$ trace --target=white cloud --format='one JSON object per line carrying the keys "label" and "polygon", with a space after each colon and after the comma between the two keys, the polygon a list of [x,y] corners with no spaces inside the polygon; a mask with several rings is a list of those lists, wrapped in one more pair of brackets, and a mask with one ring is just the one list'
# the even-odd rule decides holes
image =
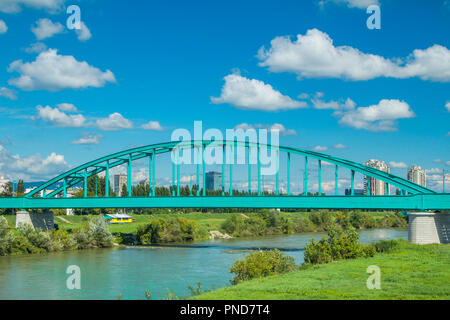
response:
{"label": "white cloud", "polygon": [[328,150],[328,147],[324,146],[322,146],[318,145],[320,146],[316,146],[312,149],[315,151],[320,152]]}
{"label": "white cloud", "polygon": [[322,7],[327,3],[332,2],[338,4],[344,4],[348,7],[351,8],[366,9],[371,5],[380,5],[379,1],[377,0],[320,0],[318,4]]}
{"label": "white cloud", "polygon": [[340,78],[352,80],[367,80],[379,77],[406,78],[418,77],[424,80],[441,81],[450,81],[450,51],[445,47],[436,44],[424,50],[416,49],[407,58],[393,60],[377,55],[364,53],[357,49],[349,46],[335,46],[332,39],[325,33],[317,29],[312,29],[307,31],[306,35],[297,35],[296,41],[291,41],[290,37],[276,37],[271,42],[271,46],[267,51],[263,46],[258,53],[258,57],[261,61],[258,65],[269,68],[271,72],[290,72],[295,73],[304,78]]}
{"label": "white cloud", "polygon": [[440,163],[443,161],[440,159],[434,159],[433,162],[436,163]]}
{"label": "white cloud", "polygon": [[50,13],[55,13],[60,12],[62,8],[65,0],[0,0],[0,12],[9,13],[16,13],[21,11],[23,6],[24,6],[36,9],[43,9]]}
{"label": "white cloud", "polygon": [[434,168],[430,169],[425,169],[425,172],[428,174],[438,174],[442,173],[442,169],[437,168]]}
{"label": "white cloud", "polygon": [[391,162],[389,163],[392,168],[407,168],[407,167],[406,163],[402,162],[389,161]]}
{"label": "white cloud", "polygon": [[240,129],[244,130],[253,129],[265,129],[269,131],[277,131],[282,135],[284,136],[297,135],[297,132],[293,129],[287,129],[283,124],[277,123],[271,125],[257,124],[251,125],[253,124],[243,123],[242,123],[235,126],[235,129]]}
{"label": "white cloud", "polygon": [[347,146],[339,143],[339,144],[334,145],[334,148],[337,149],[344,149],[349,148]]}
{"label": "white cloud", "polygon": [[117,113],[110,114],[108,118],[104,118],[96,120],[96,127],[101,130],[108,131],[113,131],[123,129],[129,129],[133,128],[133,123],[129,120],[123,117],[121,114],[116,112]]}
{"label": "white cloud", "polygon": [[48,157],[44,158],[39,154],[32,155],[27,157],[23,157],[13,154],[2,146],[0,146],[0,175],[16,180],[20,178],[29,181],[36,181],[50,178],[69,169],[69,167],[63,155],[59,155],[53,152]]}
{"label": "white cloud", "polygon": [[40,19],[36,22],[36,26],[31,27],[32,32],[34,33],[37,39],[37,40],[41,40],[52,37],[53,36],[61,33],[64,31],[64,27],[59,23],[60,22],[54,23],[50,20],[46,18],[42,18],[44,19]]}
{"label": "white cloud", "polygon": [[12,90],[8,88],[4,87],[0,87],[0,97],[4,97],[12,100],[16,100],[17,98],[15,91]]}
{"label": "white cloud", "polygon": [[448,112],[450,112],[450,101],[446,103],[445,106]]}
{"label": "white cloud", "polygon": [[27,48],[24,50],[28,53],[40,53],[46,50],[47,50],[47,46],[43,43],[41,42],[37,42],[32,44]]}
{"label": "white cloud", "polygon": [[163,129],[163,128],[158,121],[149,121],[149,122],[141,126],[141,128],[147,130],[162,131]]}
{"label": "white cloud", "polygon": [[98,134],[96,135],[88,133],[82,133],[83,136],[80,139],[72,141],[72,144],[85,145],[94,145],[92,144],[98,145],[103,137],[102,135]]}
{"label": "white cloud", "polygon": [[60,103],[62,104],[58,104],[57,106],[61,111],[68,112],[76,112],[78,111],[75,105],[68,103]]}
{"label": "white cloud", "polygon": [[116,82],[114,75],[110,70],[103,72],[97,68],[91,66],[85,61],[79,62],[72,56],[59,55],[56,49],[48,49],[47,51],[41,52],[33,62],[22,63],[22,60],[17,60],[11,63],[8,69],[9,72],[18,72],[21,77],[10,79],[8,83],[27,91],[38,90],[58,91],[65,89],[78,89],[90,87],[103,87],[106,82]]}
{"label": "white cloud", "polygon": [[3,20],[0,19],[0,34],[3,34],[7,32],[8,28],[6,24]]}
{"label": "white cloud", "polygon": [[92,35],[89,29],[84,22],[81,22],[81,29],[77,29],[76,32],[78,40],[82,41],[86,41],[90,39],[92,36]]}
{"label": "white cloud", "polygon": [[228,103],[239,108],[250,110],[272,111],[294,109],[306,107],[306,103],[301,101],[294,100],[287,96],[283,95],[278,91],[277,91],[270,85],[259,80],[246,78],[238,74],[230,74],[224,78],[225,82],[220,97],[211,97],[211,102],[215,104]]}
{"label": "white cloud", "polygon": [[355,108],[356,104],[354,101],[349,98],[347,98],[345,102],[333,101],[326,102],[322,100],[316,98],[311,100],[312,103],[314,108],[318,109],[322,109],[343,110],[350,110]]}
{"label": "white cloud", "polygon": [[80,114],[68,115],[62,111],[57,108],[52,108],[49,106],[44,107],[40,106],[37,106],[38,114],[37,119],[41,119],[54,125],[60,127],[81,127],[85,126],[86,120],[84,116]]}
{"label": "white cloud", "polygon": [[336,116],[340,117],[339,123],[348,126],[358,129],[363,129],[371,131],[393,131],[397,130],[396,125],[396,120],[415,117],[414,113],[406,102],[395,99],[387,100],[389,99],[383,99],[376,105],[372,105],[368,107],[360,107],[353,110],[343,112],[339,111],[335,112]]}

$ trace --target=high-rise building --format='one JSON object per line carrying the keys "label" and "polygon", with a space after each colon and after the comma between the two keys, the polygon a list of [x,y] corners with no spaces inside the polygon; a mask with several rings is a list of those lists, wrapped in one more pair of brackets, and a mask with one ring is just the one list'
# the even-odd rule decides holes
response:
{"label": "high-rise building", "polygon": [[1,177],[0,178],[0,193],[7,192],[8,190],[8,186],[10,182],[7,178],[6,180],[3,176]]}
{"label": "high-rise building", "polygon": [[426,187],[426,174],[425,170],[420,167],[421,166],[413,165],[408,170],[407,174],[407,178],[408,180],[420,185]]}
{"label": "high-rise building", "polygon": [[[390,188],[389,184],[386,189],[386,183],[380,180],[370,177],[364,176],[364,194],[368,195],[368,181],[370,181],[370,195],[386,195],[390,194]],[[383,161],[372,159],[364,163],[364,165],[389,173],[390,170],[387,164]]]}
{"label": "high-rise building", "polygon": [[221,185],[222,175],[222,174],[223,173],[211,171],[213,172],[207,172],[206,175],[206,190],[212,190],[210,191],[217,190],[221,190],[222,186]]}
{"label": "high-rise building", "polygon": [[125,174],[120,174],[118,175],[114,175],[114,190],[116,195],[120,197],[122,196],[122,192],[123,186],[127,184],[127,175]]}

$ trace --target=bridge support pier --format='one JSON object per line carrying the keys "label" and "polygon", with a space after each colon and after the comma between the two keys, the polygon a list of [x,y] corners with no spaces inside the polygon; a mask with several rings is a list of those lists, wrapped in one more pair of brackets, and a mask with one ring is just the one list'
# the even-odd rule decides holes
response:
{"label": "bridge support pier", "polygon": [[52,230],[54,229],[54,215],[52,212],[44,213],[30,213],[23,210],[16,213],[16,222],[15,227],[18,228],[20,224],[29,225],[33,227],[33,229],[41,229],[45,231]]}
{"label": "bridge support pier", "polygon": [[408,213],[409,221],[408,238],[409,242],[416,244],[424,244],[439,243],[443,244],[450,243],[450,213],[416,212],[413,213]]}

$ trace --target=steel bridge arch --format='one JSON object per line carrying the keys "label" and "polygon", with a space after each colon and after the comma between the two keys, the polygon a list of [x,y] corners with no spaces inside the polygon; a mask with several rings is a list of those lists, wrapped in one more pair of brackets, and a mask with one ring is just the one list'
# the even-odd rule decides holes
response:
{"label": "steel bridge arch", "polygon": [[[203,152],[206,147],[213,147],[228,146],[233,145],[237,147],[254,148],[260,149],[262,147],[318,160],[333,164],[339,167],[347,168],[353,172],[377,179],[394,186],[411,194],[437,194],[434,190],[421,186],[410,181],[383,171],[348,160],[333,156],[317,152],[304,150],[297,148],[257,143],[246,141],[202,141],[191,140],[187,141],[176,141],[161,143],[138,147],[111,154],[83,164],[60,175],[46,182],[23,196],[26,198],[31,198],[36,196],[42,191],[44,191],[43,198],[51,198],[59,194],[65,190],[84,181],[86,182],[87,178],[106,171],[109,179],[109,169],[144,158],[153,157],[156,161],[156,156],[170,152],[175,149],[198,148]],[[45,189],[61,181],[63,185],[50,193],[45,195]]]}

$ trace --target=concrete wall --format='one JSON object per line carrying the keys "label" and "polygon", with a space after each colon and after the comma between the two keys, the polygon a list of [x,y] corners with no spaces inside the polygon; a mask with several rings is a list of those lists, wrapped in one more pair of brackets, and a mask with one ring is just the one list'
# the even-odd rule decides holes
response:
{"label": "concrete wall", "polygon": [[16,228],[18,228],[19,224],[27,224],[32,226],[36,229],[38,228],[44,230],[54,230],[54,217],[53,213],[30,213],[23,211],[20,212],[17,212],[16,217]]}
{"label": "concrete wall", "polygon": [[409,213],[409,227],[408,240],[413,243],[418,244],[443,243],[449,243],[450,235],[450,214],[446,213],[432,213],[423,212],[419,213]]}

